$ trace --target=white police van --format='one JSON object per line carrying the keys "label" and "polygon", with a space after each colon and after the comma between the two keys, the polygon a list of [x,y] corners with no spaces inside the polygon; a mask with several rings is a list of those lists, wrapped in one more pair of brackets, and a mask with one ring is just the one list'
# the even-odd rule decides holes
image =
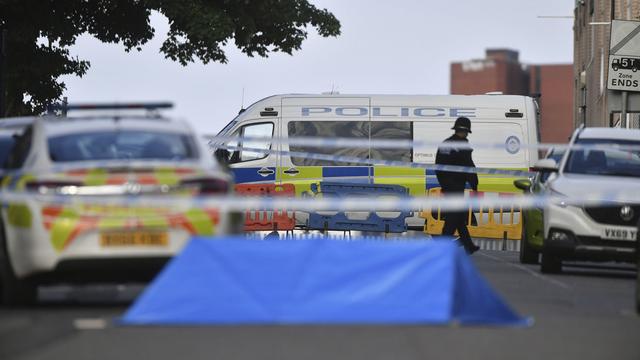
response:
{"label": "white police van", "polygon": [[[294,183],[297,195],[309,191],[311,184],[323,181],[398,184],[408,188],[410,194],[423,196],[428,189],[439,186],[433,170],[406,166],[371,166],[361,162],[343,161],[340,156],[379,160],[392,160],[407,163],[434,164],[438,144],[453,133],[451,128],[456,118],[464,116],[472,120],[472,131],[469,138],[471,144],[498,144],[497,148],[477,147],[472,156],[478,167],[527,171],[538,159],[537,151],[530,151],[521,144],[536,144],[538,140],[539,111],[534,97],[491,94],[483,95],[399,95],[292,94],[272,96],[259,101],[243,111],[220,132],[218,136],[246,138],[271,137],[285,140],[276,142],[249,140],[231,141],[226,144],[238,148],[225,155],[233,171],[237,183]],[[373,146],[343,148],[287,143],[285,139],[298,137],[370,139]],[[516,192],[512,176],[480,175],[480,192]],[[400,149],[376,148],[375,140],[400,140],[428,142],[429,146],[416,146]],[[320,160],[302,156],[291,156],[287,152],[320,154],[337,157],[333,160],[325,158]],[[425,220],[415,217],[408,225],[422,226]],[[270,154],[242,148],[272,150]]]}

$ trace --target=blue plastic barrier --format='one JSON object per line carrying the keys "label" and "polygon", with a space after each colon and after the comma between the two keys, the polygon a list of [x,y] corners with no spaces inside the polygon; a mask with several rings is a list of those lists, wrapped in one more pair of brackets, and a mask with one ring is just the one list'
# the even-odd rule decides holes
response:
{"label": "blue plastic barrier", "polygon": [[[338,211],[335,215],[327,215],[314,212],[309,214],[308,228],[318,230],[364,231],[394,233],[399,233],[407,231],[406,218],[411,216],[411,212],[403,211],[395,218],[387,218],[381,217],[374,212],[370,212],[366,219],[349,219],[346,213],[342,211]],[[326,182],[320,182],[320,188],[315,184],[311,184],[311,191],[315,194],[322,194],[323,197],[337,197],[360,196],[374,197],[379,196],[409,197],[408,189],[400,185],[380,184],[344,183]]]}
{"label": "blue plastic barrier", "polygon": [[132,325],[292,324],[449,324],[525,326],[531,322],[516,314],[487,284],[463,250],[450,241],[376,239],[372,240],[348,241],[323,239],[270,241],[250,240],[241,237],[220,239],[221,238],[193,238],[185,249],[170,262],[129,309],[121,322]]}

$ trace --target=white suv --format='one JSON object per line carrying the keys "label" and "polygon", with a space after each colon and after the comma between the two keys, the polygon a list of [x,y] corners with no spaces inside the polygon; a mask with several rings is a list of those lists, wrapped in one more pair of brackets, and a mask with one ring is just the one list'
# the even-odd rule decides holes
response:
{"label": "white suv", "polygon": [[546,205],[544,209],[544,241],[542,250],[541,271],[549,273],[561,272],[563,260],[612,261],[635,261],[635,245],[640,217],[640,130],[612,128],[581,128],[574,132],[570,144],[578,146],[565,153],[558,165],[553,159],[540,160],[536,166],[539,170],[552,172],[547,182],[546,191],[549,195],[574,199],[582,199],[591,194],[617,192],[625,196],[598,204],[586,206],[571,205],[571,202],[555,201]]}

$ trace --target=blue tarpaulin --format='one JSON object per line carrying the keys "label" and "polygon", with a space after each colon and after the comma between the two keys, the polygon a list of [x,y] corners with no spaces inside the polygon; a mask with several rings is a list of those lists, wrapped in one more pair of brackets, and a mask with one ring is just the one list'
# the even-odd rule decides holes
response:
{"label": "blue tarpaulin", "polygon": [[128,310],[122,320],[123,324],[157,324],[194,325],[221,324],[436,324],[525,325],[528,321],[516,314],[487,284],[463,250],[450,241],[408,240],[339,240],[317,239],[266,241],[237,238],[214,239],[201,237],[192,239],[182,252],[170,262]]}

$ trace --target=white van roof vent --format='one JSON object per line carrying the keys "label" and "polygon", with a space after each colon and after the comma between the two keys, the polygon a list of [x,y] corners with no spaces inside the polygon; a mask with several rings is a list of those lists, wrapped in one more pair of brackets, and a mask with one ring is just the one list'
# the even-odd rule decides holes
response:
{"label": "white van roof vent", "polygon": [[525,115],[522,113],[518,111],[520,110],[516,109],[509,109],[509,112],[506,112],[505,115],[508,118],[521,118]]}
{"label": "white van roof vent", "polygon": [[260,116],[278,116],[278,111],[275,111],[274,108],[270,107],[266,107],[263,112],[262,110],[260,113]]}

